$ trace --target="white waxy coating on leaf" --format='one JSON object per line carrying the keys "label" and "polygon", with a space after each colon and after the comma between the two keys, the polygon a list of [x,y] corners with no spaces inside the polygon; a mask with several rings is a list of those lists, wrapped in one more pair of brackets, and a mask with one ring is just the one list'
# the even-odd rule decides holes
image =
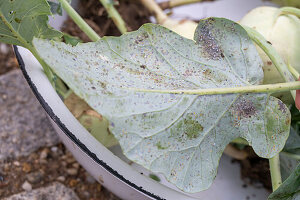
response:
{"label": "white waxy coating on leaf", "polygon": [[272,157],[282,149],[288,136],[290,123],[290,113],[286,106],[279,100],[266,94],[233,94],[200,96],[196,95],[168,94],[136,92],[130,88],[159,89],[192,89],[243,86],[260,83],[263,78],[262,63],[254,45],[243,28],[232,21],[220,18],[211,18],[200,21],[195,34],[194,41],[182,37],[171,31],[158,25],[146,24],[137,31],[126,34],[120,37],[105,37],[94,43],[79,44],[74,47],[58,42],[51,42],[39,39],[34,39],[34,44],[40,55],[52,68],[72,89],[78,95],[87,101],[91,107],[104,116],[110,121],[110,130],[119,141],[125,155],[132,160],[155,172],[162,172],[167,179],[185,192],[197,192],[208,188],[216,175],[219,160],[225,147],[229,142],[238,137],[245,138],[254,149],[257,154],[263,157]]}

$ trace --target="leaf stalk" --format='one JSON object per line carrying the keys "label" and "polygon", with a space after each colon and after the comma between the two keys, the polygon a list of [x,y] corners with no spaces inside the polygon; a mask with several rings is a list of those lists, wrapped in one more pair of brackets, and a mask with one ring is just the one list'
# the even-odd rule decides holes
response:
{"label": "leaf stalk", "polygon": [[42,58],[40,57],[35,48],[31,47],[25,47],[31,52],[41,65],[44,71],[44,72],[48,79],[51,83],[54,88],[56,88],[55,85],[54,80],[53,82],[53,77],[54,77],[52,72],[50,68]]}
{"label": "leaf stalk", "polygon": [[159,5],[153,0],[140,0],[143,5],[153,14],[154,14],[155,17],[158,24],[163,24],[166,19],[168,19],[168,17],[163,11]]}
{"label": "leaf stalk", "polygon": [[[249,27],[245,26],[242,27],[247,31],[247,32],[250,38],[266,53],[273,63],[277,69],[284,80],[286,82],[292,82],[294,81],[294,77],[293,76],[288,69],[288,68],[284,61],[281,57],[276,51],[270,43],[259,33],[255,30]],[[291,90],[291,94],[295,101],[296,93],[296,92]]]}
{"label": "leaf stalk", "polygon": [[145,89],[131,88],[127,88],[125,89],[130,89],[139,92],[163,93],[178,94],[199,95],[209,95],[224,94],[245,93],[271,93],[287,91],[300,89],[300,81],[293,81],[295,82],[279,83],[275,84],[259,85],[241,86],[237,87],[223,88],[215,88],[188,90],[173,90]]}
{"label": "leaf stalk", "polygon": [[292,66],[291,67],[290,63],[288,63],[287,66],[289,70],[296,80],[298,80],[300,76],[300,75],[296,69]]}
{"label": "leaf stalk", "polygon": [[63,8],[73,20],[78,26],[91,40],[95,42],[96,41],[100,40],[100,38],[98,34],[84,21],[81,17],[71,6],[66,0],[58,0],[61,4]]}
{"label": "leaf stalk", "polygon": [[269,159],[269,161],[271,177],[273,192],[282,184],[282,180],[281,176],[280,167],[279,154],[278,154],[273,157]]}
{"label": "leaf stalk", "polygon": [[293,7],[283,7],[281,8],[280,8],[278,12],[278,16],[286,14],[296,15],[294,16],[300,17],[300,9]]}
{"label": "leaf stalk", "polygon": [[170,0],[165,2],[159,3],[159,5],[163,10],[168,9],[169,9],[180,6],[196,3],[201,2],[206,0]]}
{"label": "leaf stalk", "polygon": [[119,31],[123,34],[127,32],[126,24],[125,23],[123,19],[120,15],[118,11],[115,8],[113,4],[113,0],[99,0],[102,4],[106,10],[109,16],[113,21],[114,23],[117,27]]}

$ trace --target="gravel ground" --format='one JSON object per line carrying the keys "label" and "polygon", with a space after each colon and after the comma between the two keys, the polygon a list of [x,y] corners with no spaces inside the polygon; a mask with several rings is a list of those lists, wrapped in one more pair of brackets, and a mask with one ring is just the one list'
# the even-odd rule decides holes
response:
{"label": "gravel ground", "polygon": [[34,190],[20,193],[4,199],[5,200],[57,200],[61,199],[66,200],[79,200],[78,196],[76,195],[74,191],[66,187],[62,184],[55,181],[52,185],[47,187],[41,188]]}
{"label": "gravel ground", "polygon": [[4,75],[0,76],[0,150],[0,161],[21,156],[26,156],[43,146],[51,146],[57,144],[59,141],[58,136],[50,125],[43,108],[39,104],[37,100],[33,95],[29,87],[26,83],[20,70],[14,70]]}

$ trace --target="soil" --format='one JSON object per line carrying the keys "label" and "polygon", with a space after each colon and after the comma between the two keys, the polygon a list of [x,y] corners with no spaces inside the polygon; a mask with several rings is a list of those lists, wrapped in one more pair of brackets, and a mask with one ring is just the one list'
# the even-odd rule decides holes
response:
{"label": "soil", "polygon": [[7,45],[2,43],[0,43],[0,75],[5,73],[11,70],[18,68],[18,64],[15,56],[11,45]]}
{"label": "soil", "polygon": [[[101,4],[99,0],[81,0],[79,6],[80,10],[78,12],[83,18],[101,37],[106,35],[107,36],[120,36],[121,34],[113,22],[109,17],[105,9]],[[136,30],[142,25],[149,22],[150,13],[138,1],[134,0],[123,0],[119,1],[114,1],[118,3],[115,6],[118,11],[124,20],[126,24],[128,31]],[[85,42],[91,41],[77,26],[70,18],[65,23],[62,29],[65,32],[71,35],[78,37]]]}
{"label": "soil", "polygon": [[69,188],[73,189],[81,200],[118,200],[118,198],[104,188],[91,177],[76,161],[70,152],[66,150],[63,144],[58,144],[60,145],[49,148],[43,148],[26,157],[22,157],[17,160],[6,161],[6,162],[0,164],[0,197],[2,198],[24,191],[21,186],[27,181],[31,184],[33,189],[50,185],[53,181],[59,181]]}
{"label": "soil", "polygon": [[251,147],[247,146],[244,150],[248,153],[248,155],[247,159],[241,160],[233,160],[233,162],[239,162],[241,167],[241,176],[242,178],[245,182],[244,187],[247,187],[247,185],[253,185],[257,187],[263,187],[270,191],[271,192],[272,191],[271,176],[270,177],[269,163],[268,159],[264,159],[257,156]]}

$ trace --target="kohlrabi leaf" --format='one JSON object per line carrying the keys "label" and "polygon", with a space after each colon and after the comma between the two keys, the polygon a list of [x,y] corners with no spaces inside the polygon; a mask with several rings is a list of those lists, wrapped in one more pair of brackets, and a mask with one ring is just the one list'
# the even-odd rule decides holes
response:
{"label": "kohlrabi leaf", "polygon": [[294,152],[298,152],[296,151],[300,152],[300,140],[299,129],[299,125],[298,123],[292,127],[291,128],[290,133],[284,148],[285,151]]}
{"label": "kohlrabi leaf", "polygon": [[50,4],[50,9],[52,14],[57,14],[61,16],[62,16],[62,7],[60,3],[52,2],[53,1],[48,1],[49,6]]}
{"label": "kohlrabi leaf", "polygon": [[77,95],[84,99],[90,106],[109,120],[110,124],[110,130],[119,141],[125,155],[132,160],[155,172],[163,173],[165,177],[183,191],[190,192],[198,192],[209,187],[216,175],[219,160],[226,145],[235,138],[241,137],[246,139],[258,155],[269,158],[277,154],[283,147],[288,135],[290,127],[290,113],[286,106],[279,100],[267,94],[231,94],[198,96],[200,95],[170,94],[138,92],[132,88],[147,89],[186,89],[219,88],[259,84],[263,78],[262,63],[254,45],[243,28],[236,23],[226,19],[218,18],[210,18],[205,20],[201,20],[195,32],[194,40],[187,39],[159,25],[149,24],[144,25],[137,31],[125,34],[120,37],[105,37],[94,43],[79,44],[75,47],[59,42],[35,39],[33,43],[40,55]]}
{"label": "kohlrabi leaf", "polygon": [[46,0],[0,0],[0,42],[17,45],[23,46],[30,49],[31,44],[33,37],[52,39],[52,38],[61,36],[60,32],[55,30],[48,26],[48,15],[51,15],[50,8]]}
{"label": "kohlrabi leaf", "polygon": [[298,109],[297,109],[295,105],[292,105],[291,109],[290,110],[292,118],[291,127],[290,133],[285,145],[284,150],[295,154],[299,154],[300,156],[300,113]]}
{"label": "kohlrabi leaf", "polygon": [[283,152],[281,152],[280,155],[280,164],[281,176],[283,181],[286,180],[295,169],[300,162],[300,160],[298,160],[294,158],[288,157],[289,153]]}
{"label": "kohlrabi leaf", "polygon": [[283,183],[279,188],[268,197],[268,200],[299,200],[300,198],[300,163],[295,170],[293,172]]}
{"label": "kohlrabi leaf", "polygon": [[[62,16],[62,12],[63,12],[62,6],[60,2],[47,1],[50,6],[51,13],[53,14],[57,14],[61,16]],[[71,4],[71,0],[67,0],[68,3]]]}

